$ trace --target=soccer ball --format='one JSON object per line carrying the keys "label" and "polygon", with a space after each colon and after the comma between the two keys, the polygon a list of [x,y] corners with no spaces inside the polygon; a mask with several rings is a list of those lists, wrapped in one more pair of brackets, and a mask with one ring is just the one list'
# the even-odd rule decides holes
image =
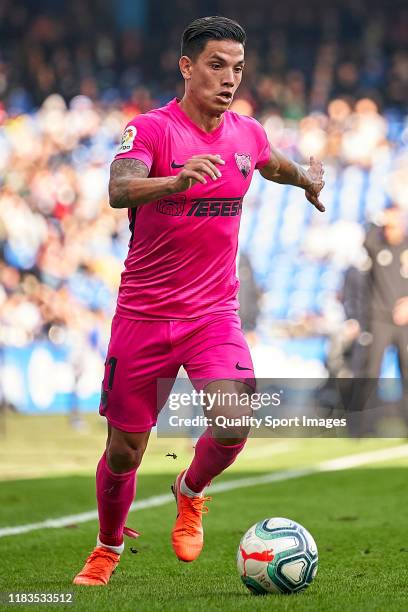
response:
{"label": "soccer ball", "polygon": [[301,525],[291,520],[284,518],[269,518],[256,523],[245,533],[240,542],[237,553],[237,565],[240,576],[243,582],[253,594],[282,593],[289,594],[299,592],[308,587],[316,575],[318,564],[318,553],[316,544],[310,533]]}

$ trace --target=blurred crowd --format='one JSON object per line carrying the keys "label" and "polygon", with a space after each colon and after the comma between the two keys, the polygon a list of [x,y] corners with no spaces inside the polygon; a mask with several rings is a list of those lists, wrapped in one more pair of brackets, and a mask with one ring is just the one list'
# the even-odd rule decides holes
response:
{"label": "blurred crowd", "polygon": [[282,4],[241,0],[175,0],[169,4],[158,0],[95,0],[85,3],[80,0],[62,0],[57,3],[47,0],[0,0],[0,96],[9,112],[16,113],[38,107],[50,93],[60,93],[67,101],[79,94],[107,102],[132,99],[135,88],[146,87],[143,96],[134,101],[143,111],[182,90],[178,67],[180,36],[184,26],[196,17],[206,14],[226,15],[239,20],[248,32],[246,79],[241,92],[257,114],[265,109],[277,111],[286,118],[299,119],[310,111],[324,111],[332,98],[341,97],[352,102],[361,97],[371,97],[382,110],[400,115],[405,113],[408,94],[408,57],[406,43],[408,36],[408,9],[404,0],[341,0],[330,2],[315,0],[305,3],[289,0]]}
{"label": "blurred crowd", "polygon": [[[50,2],[42,13],[37,3],[0,0],[0,100],[0,194],[0,343],[7,346],[25,346],[37,339],[46,339],[57,345],[70,345],[77,354],[89,346],[103,355],[109,334],[109,326],[129,237],[126,211],[111,210],[106,202],[109,167],[126,122],[134,115],[155,107],[184,92],[178,69],[178,41],[184,24],[202,12],[201,3],[178,0],[156,12],[143,31],[112,27],[113,3],[99,1],[87,4],[76,0],[66,4],[63,19]],[[379,3],[357,2],[328,3],[316,2],[302,6],[289,0],[283,5],[268,5],[266,20],[264,3],[254,0],[250,9],[241,1],[222,0],[212,3],[214,11],[241,19],[249,34],[244,83],[233,104],[233,110],[260,118],[272,143],[303,164],[313,155],[322,159],[332,173],[338,168],[358,168],[385,179],[381,187],[401,207],[408,207],[407,169],[408,127],[406,120],[408,92],[408,56],[405,45],[408,38],[408,10],[396,1],[393,13]],[[300,248],[306,257],[337,260],[336,248],[325,239],[327,228],[311,227]],[[152,2],[147,4],[153,12],[160,3]],[[344,249],[344,233],[336,242]]]}

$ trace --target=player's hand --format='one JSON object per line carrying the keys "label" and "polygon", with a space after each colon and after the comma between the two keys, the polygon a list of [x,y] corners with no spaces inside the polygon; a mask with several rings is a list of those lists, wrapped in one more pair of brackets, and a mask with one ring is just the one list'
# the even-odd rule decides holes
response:
{"label": "player's hand", "polygon": [[184,167],[174,179],[173,185],[176,193],[182,192],[187,190],[197,183],[207,184],[208,178],[215,181],[222,176],[220,171],[217,167],[217,165],[224,165],[225,161],[218,155],[206,154],[201,155],[196,155],[190,158],[184,165]]}
{"label": "player's hand", "polygon": [[319,199],[319,195],[325,184],[323,180],[324,171],[323,166],[321,161],[316,161],[312,155],[310,158],[310,166],[306,172],[307,175],[310,180],[310,184],[305,190],[305,194],[308,201],[312,203],[319,211],[324,212],[326,207],[322,204]]}

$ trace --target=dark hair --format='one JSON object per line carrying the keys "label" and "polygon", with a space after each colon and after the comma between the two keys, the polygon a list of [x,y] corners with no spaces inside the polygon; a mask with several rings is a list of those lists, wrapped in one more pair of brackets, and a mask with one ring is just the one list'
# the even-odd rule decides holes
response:
{"label": "dark hair", "polygon": [[202,52],[209,40],[230,40],[238,42],[245,46],[246,38],[246,34],[244,30],[237,22],[222,16],[210,16],[197,19],[190,23],[185,29],[182,36],[181,45],[181,56],[186,55],[194,59]]}

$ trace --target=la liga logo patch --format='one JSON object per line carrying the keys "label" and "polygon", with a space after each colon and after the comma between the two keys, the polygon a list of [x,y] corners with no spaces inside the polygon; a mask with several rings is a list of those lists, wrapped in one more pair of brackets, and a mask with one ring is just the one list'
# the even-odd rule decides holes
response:
{"label": "la liga logo patch", "polygon": [[241,173],[244,177],[245,178],[247,178],[250,173],[251,169],[251,157],[249,154],[239,153],[235,153],[235,160],[238,168]]}
{"label": "la liga logo patch", "polygon": [[133,147],[133,143],[137,133],[136,127],[130,124],[125,130],[123,134],[119,148],[117,153],[122,153],[130,151]]}

